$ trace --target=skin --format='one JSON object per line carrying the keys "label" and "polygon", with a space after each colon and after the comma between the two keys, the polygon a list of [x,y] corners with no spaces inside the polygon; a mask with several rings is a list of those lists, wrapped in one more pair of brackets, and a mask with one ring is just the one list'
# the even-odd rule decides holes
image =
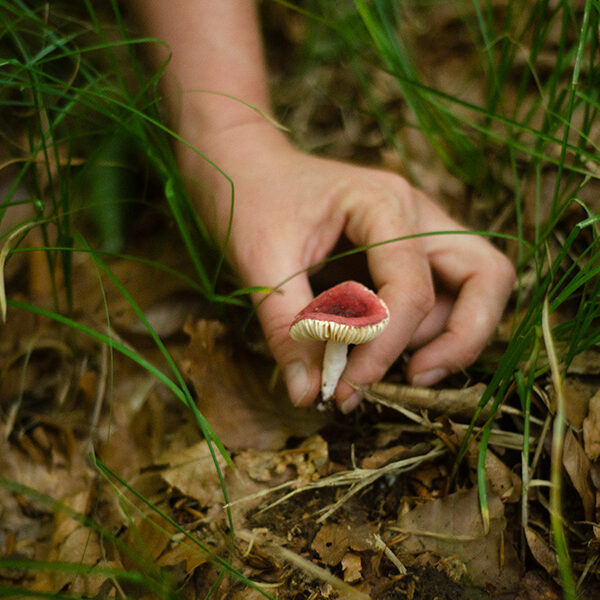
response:
{"label": "skin", "polygon": [[[146,33],[166,41],[172,53],[165,80],[165,93],[173,127],[229,175],[235,183],[235,212],[226,256],[245,284],[275,286],[288,277],[327,257],[343,233],[357,247],[422,232],[464,229],[432,200],[397,174],[306,155],[294,147],[283,133],[255,111],[231,98],[198,90],[213,90],[238,98],[270,115],[267,79],[254,3],[249,0],[132,0],[132,4]],[[352,349],[343,378],[362,384],[378,381],[406,347],[415,350],[407,366],[407,379],[415,385],[431,385],[471,364],[483,349],[501,316],[516,276],[509,260],[489,243],[474,235],[437,235],[387,244],[367,250],[368,267],[377,291],[390,309],[390,325],[378,339]],[[309,406],[318,395],[324,344],[292,341],[287,331],[294,316],[314,298],[307,275],[302,273],[285,284],[280,293],[252,298],[271,352],[284,373],[291,401],[298,406]],[[231,190],[228,181],[199,155],[180,145],[178,159],[199,212],[217,240],[223,242],[230,214]],[[360,395],[343,379],[336,388],[336,403],[347,413],[360,402]],[[156,44],[153,58],[161,65],[170,54],[167,49]]]}

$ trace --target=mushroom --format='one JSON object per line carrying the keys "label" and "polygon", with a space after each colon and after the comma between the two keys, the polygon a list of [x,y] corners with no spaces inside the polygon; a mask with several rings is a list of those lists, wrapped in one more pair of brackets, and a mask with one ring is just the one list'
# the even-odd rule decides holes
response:
{"label": "mushroom", "polygon": [[321,385],[322,403],[320,407],[324,409],[333,395],[347,361],[347,348],[349,344],[361,344],[371,341],[383,332],[389,321],[389,312],[384,302],[372,291],[356,281],[345,281],[320,294],[299,313],[295,317],[289,329],[290,337],[297,341],[319,340],[326,341]]}

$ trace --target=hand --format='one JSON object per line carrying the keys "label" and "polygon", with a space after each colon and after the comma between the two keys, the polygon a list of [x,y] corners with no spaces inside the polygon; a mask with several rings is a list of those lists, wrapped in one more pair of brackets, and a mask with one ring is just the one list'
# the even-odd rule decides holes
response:
{"label": "hand", "polygon": [[[285,278],[325,259],[343,233],[358,247],[423,232],[464,230],[434,202],[398,175],[306,155],[294,148],[281,133],[265,122],[242,123],[213,135],[208,145],[203,139],[205,152],[233,179],[235,186],[235,208],[227,257],[246,285],[278,286]],[[415,385],[429,386],[472,363],[485,346],[501,316],[514,282],[514,271],[509,261],[487,241],[473,234],[447,234],[404,240],[376,246],[367,251],[368,268],[379,295],[387,304],[391,314],[389,327],[378,339],[352,349],[343,378],[363,385],[379,380],[406,347],[417,348],[407,367],[407,378]],[[313,297],[306,270],[266,298],[258,294],[253,300],[271,352],[283,370],[292,403],[298,406],[310,406],[319,392],[323,342],[298,343],[289,338],[288,329],[293,318]],[[183,171],[190,181],[201,179],[212,191],[212,200],[198,197],[198,209],[218,240],[223,241],[229,217],[231,191],[228,182],[196,154],[184,149],[180,157]],[[354,409],[362,398],[342,379],[336,390],[336,402],[344,413]]]}

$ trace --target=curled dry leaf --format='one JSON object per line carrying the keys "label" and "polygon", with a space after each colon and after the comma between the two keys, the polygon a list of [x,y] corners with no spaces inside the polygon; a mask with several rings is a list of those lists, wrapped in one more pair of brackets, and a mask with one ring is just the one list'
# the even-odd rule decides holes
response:
{"label": "curled dry leaf", "polygon": [[[584,419],[588,413],[590,401],[596,390],[595,386],[592,385],[579,378],[571,377],[566,378],[563,383],[563,388],[565,417],[568,423],[576,429],[581,429]],[[552,403],[552,411],[556,403],[556,395],[554,386],[548,386],[547,391]]]}
{"label": "curled dry leaf", "polygon": [[[521,493],[521,478],[501,460],[492,450],[488,448],[485,460],[485,474],[486,480],[491,489],[503,502],[519,502]],[[479,453],[479,445],[473,438],[469,443],[466,455],[469,465],[473,471],[477,471],[477,464]],[[455,432],[459,443],[464,435],[464,431],[454,427]]]}
{"label": "curled dry leaf", "polygon": [[521,580],[519,590],[519,600],[559,600],[563,597],[559,587],[557,586],[540,571],[529,570]]}
{"label": "curled dry leaf", "polygon": [[588,413],[583,422],[583,435],[585,452],[591,461],[596,461],[600,456],[600,390],[590,399]]}
{"label": "curled dry leaf", "polygon": [[376,469],[398,459],[407,452],[407,447],[402,445],[393,446],[393,447],[376,450],[368,456],[363,459],[360,466],[364,469]]}
{"label": "curled dry leaf", "polygon": [[590,521],[594,520],[595,494],[590,485],[590,462],[583,449],[575,437],[573,432],[570,428],[566,434],[564,442],[563,453],[563,464],[570,478],[582,501],[586,519]]}
{"label": "curled dry leaf", "polygon": [[[48,560],[94,566],[102,561],[103,555],[101,544],[97,533],[87,527],[61,507],[84,516],[88,513],[92,496],[91,488],[79,492],[63,499],[61,505],[57,505],[55,517],[55,528],[50,541],[50,549],[48,555]],[[87,596],[95,596],[106,578],[89,574],[83,574],[68,570],[55,572],[42,570],[37,572],[32,586],[34,590],[43,591],[52,590],[56,592],[64,589],[68,589],[75,594],[81,594]]]}
{"label": "curled dry leaf", "polygon": [[238,471],[243,471],[253,480],[259,482],[271,482],[275,479],[288,479],[292,477],[296,480],[298,485],[304,485],[319,478],[318,471],[328,462],[328,444],[320,435],[316,434],[305,440],[297,449],[275,451],[251,449],[243,451],[236,456],[234,461]]}
{"label": "curled dry leaf", "polygon": [[554,551],[546,541],[534,530],[530,527],[526,526],[524,529],[526,540],[530,550],[535,559],[555,580],[559,581],[558,566],[556,555]]}
{"label": "curled dry leaf", "polygon": [[571,362],[568,369],[568,374],[583,375],[600,375],[600,351],[596,348],[590,348],[576,355]]}
{"label": "curled dry leaf", "polygon": [[185,563],[185,570],[186,574],[191,573],[196,568],[209,560],[210,556],[197,544],[187,538],[173,544],[173,547],[168,550],[159,558],[158,563],[162,566],[173,566],[183,562]]}
{"label": "curled dry leaf", "polygon": [[[130,522],[127,530],[122,537],[124,544],[120,556],[125,568],[133,570],[138,567],[136,555],[148,564],[152,564],[167,548],[175,531],[173,526],[155,512],[137,512],[135,518]],[[135,550],[135,555],[130,551]]]}

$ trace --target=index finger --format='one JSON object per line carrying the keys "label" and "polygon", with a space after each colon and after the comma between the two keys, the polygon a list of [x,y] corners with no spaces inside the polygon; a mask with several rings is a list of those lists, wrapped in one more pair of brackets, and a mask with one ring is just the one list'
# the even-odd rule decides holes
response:
{"label": "index finger", "polygon": [[[379,242],[414,235],[418,221],[416,208],[411,204],[412,188],[406,183],[399,193],[381,188],[367,196],[355,199],[349,207],[346,234],[355,245],[379,244],[367,250],[369,269],[379,295],[386,303],[390,312],[390,322],[386,331],[376,340],[354,348],[350,354],[344,376],[351,381],[363,384],[379,380],[408,344],[416,328],[433,307],[435,298],[431,271],[422,240],[417,238],[410,238],[383,244]],[[336,390],[337,403],[341,406],[354,390],[348,383],[341,381]]]}

